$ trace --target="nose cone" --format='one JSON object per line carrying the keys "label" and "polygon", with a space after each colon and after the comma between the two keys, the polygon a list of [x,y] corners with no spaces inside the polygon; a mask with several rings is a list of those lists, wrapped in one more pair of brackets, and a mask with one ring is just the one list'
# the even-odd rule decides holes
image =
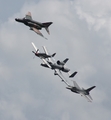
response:
{"label": "nose cone", "polygon": [[19,22],[23,22],[23,19],[17,18],[15,18],[15,21]]}
{"label": "nose cone", "polygon": [[18,21],[17,17],[16,19],[15,17],[15,21]]}

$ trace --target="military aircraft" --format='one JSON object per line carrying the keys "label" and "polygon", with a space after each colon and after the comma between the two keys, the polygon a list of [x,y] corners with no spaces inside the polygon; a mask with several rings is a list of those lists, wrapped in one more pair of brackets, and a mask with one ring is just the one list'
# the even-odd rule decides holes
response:
{"label": "military aircraft", "polygon": [[49,30],[49,26],[53,23],[52,22],[48,22],[42,23],[35,21],[32,19],[31,12],[28,12],[25,17],[21,19],[22,18],[15,18],[15,21],[20,22],[25,24],[25,25],[30,27],[30,30],[32,30],[38,34],[39,35],[43,37],[46,39],[48,39],[43,36],[43,34],[38,30],[42,30],[40,29],[45,28],[48,34],[50,34]]}
{"label": "military aircraft", "polygon": [[[36,52],[32,51],[34,54],[42,60],[45,65],[46,63],[48,67],[51,68],[50,66],[45,59],[47,59],[51,57],[54,57],[56,53],[55,53],[51,55],[48,54],[48,52],[46,53],[47,52],[43,53],[39,53],[39,49],[37,49],[37,48],[33,42],[32,41],[32,46],[33,46]],[[45,49],[44,46],[43,49]]]}
{"label": "military aircraft", "polygon": [[74,86],[70,86],[70,85],[66,83],[68,86],[69,87],[65,87],[70,90],[71,90],[71,91],[79,94],[84,97],[89,101],[87,102],[92,102],[93,98],[92,100],[92,97],[91,97],[89,92],[97,86],[93,86],[87,89],[82,88],[82,90],[74,80],[73,82]]}
{"label": "military aircraft", "polygon": [[38,48],[37,50],[37,48],[33,42],[32,41],[33,48],[34,46],[35,51],[31,51],[35,54],[35,56],[46,59],[46,58],[50,58],[55,56],[57,54],[55,53],[51,55],[50,55],[46,53],[40,53]]}
{"label": "military aircraft", "polygon": [[[41,62],[41,66],[49,68],[55,71],[54,74],[55,75],[61,74],[62,75],[61,71],[65,72],[69,72],[71,70],[65,67],[64,68],[65,63],[70,59],[67,58],[63,61],[62,62],[58,60],[57,63],[53,62],[52,62],[51,58],[55,56],[56,53],[55,53],[51,55],[50,56],[45,46],[42,46],[44,51],[44,53],[40,53],[39,50],[38,48],[37,50],[37,48],[33,42],[32,41],[32,46],[33,46],[36,52],[32,51],[35,55],[39,57],[43,62],[42,64]],[[78,73],[76,72],[72,73],[74,74],[69,74],[69,77],[73,77]],[[59,74],[58,71],[57,70],[59,70]]]}
{"label": "military aircraft", "polygon": [[[64,66],[66,62],[64,61],[67,61],[67,58],[63,61],[59,63],[64,63],[64,65],[58,64],[58,60],[57,63],[52,63],[54,62],[47,61],[48,64],[41,63],[41,66],[49,68],[49,66],[50,64],[50,68],[53,70],[58,69],[60,72],[61,74],[61,71],[68,73],[70,70],[69,68],[64,67]],[[73,77],[75,75],[75,71],[74,73],[69,76],[69,77]],[[54,76],[55,75],[57,74],[55,70]]]}
{"label": "military aircraft", "polygon": [[[46,61],[43,63],[41,63],[41,66],[48,68],[50,68],[55,71],[54,74],[54,75],[58,75],[58,72],[57,74],[56,69],[58,69],[60,74],[62,74],[61,71],[68,73],[69,73],[69,75],[70,78],[75,76],[77,73],[78,72],[75,72],[71,74],[68,72],[71,70],[69,68],[65,67],[66,62],[70,59],[66,58],[65,60],[61,61],[58,60],[56,63],[53,59],[52,61],[51,58],[49,58],[44,60]],[[45,46],[43,46],[44,51],[47,55],[48,54],[47,49],[46,50]]]}

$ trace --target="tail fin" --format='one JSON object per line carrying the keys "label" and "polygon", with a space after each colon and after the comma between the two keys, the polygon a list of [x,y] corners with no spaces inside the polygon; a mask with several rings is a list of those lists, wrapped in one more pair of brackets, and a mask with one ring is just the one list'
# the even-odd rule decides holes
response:
{"label": "tail fin", "polygon": [[42,23],[45,27],[49,27],[52,23],[53,22],[45,22],[47,23]]}
{"label": "tail fin", "polygon": [[62,62],[66,63],[69,59],[67,58]]}
{"label": "tail fin", "polygon": [[48,34],[50,34],[49,29],[48,27],[53,23],[51,22],[45,22],[47,23],[42,23],[44,26]]}
{"label": "tail fin", "polygon": [[53,57],[57,54],[55,53],[50,56]]}
{"label": "tail fin", "polygon": [[75,72],[69,76],[70,78],[74,77],[77,73],[78,72]]}
{"label": "tail fin", "polygon": [[86,90],[88,93],[97,86],[93,86],[91,87]]}

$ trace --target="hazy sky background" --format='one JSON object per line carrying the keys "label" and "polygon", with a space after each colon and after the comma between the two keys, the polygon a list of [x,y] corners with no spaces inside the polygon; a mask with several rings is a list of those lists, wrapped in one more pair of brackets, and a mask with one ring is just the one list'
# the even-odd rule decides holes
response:
{"label": "hazy sky background", "polygon": [[[111,68],[111,0],[99,0],[95,1],[89,0],[24,0],[0,0],[0,58],[0,120],[110,120],[111,118],[111,72],[110,74]],[[37,47],[43,52],[42,47],[44,44],[50,53],[57,53],[55,57],[56,60],[63,60],[68,57],[69,61],[67,62],[66,66],[70,68],[71,72],[78,71],[78,74],[72,79],[68,78],[67,74],[64,74],[70,84],[73,85],[71,80],[75,80],[81,87],[88,88],[94,85],[97,87],[91,91],[91,95],[94,99],[92,103],[88,103],[86,99],[66,89],[66,85],[62,82],[59,77],[53,75],[53,73],[50,69],[44,68],[40,65],[42,61],[38,58],[33,59],[33,55],[32,50],[34,50],[30,42],[34,42]],[[21,18],[25,16],[25,15],[29,10],[32,14],[33,19],[42,22],[53,22],[53,24],[49,27],[50,31],[50,36],[43,28],[41,31],[48,40],[46,40],[38,35],[32,31],[30,31],[28,27],[22,24],[15,22],[15,18]]]}

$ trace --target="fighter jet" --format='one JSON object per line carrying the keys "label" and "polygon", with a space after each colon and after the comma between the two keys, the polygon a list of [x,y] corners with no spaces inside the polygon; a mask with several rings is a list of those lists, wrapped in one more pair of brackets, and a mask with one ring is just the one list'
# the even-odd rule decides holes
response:
{"label": "fighter jet", "polygon": [[74,86],[71,86],[67,84],[68,86],[69,87],[65,87],[70,90],[71,90],[71,91],[81,95],[81,96],[85,97],[88,101],[88,102],[92,102],[93,98],[92,100],[92,97],[91,97],[89,92],[97,86],[93,86],[87,89],[82,88],[82,90],[74,80],[73,82]]}
{"label": "fighter jet", "polygon": [[[70,59],[66,58],[65,60],[61,61],[57,60],[59,61],[56,62],[50,58],[47,59],[45,59],[45,63],[41,63],[41,66],[48,68],[49,68],[55,71],[55,73],[54,71],[54,75],[58,75],[58,72],[57,74],[56,70],[59,70],[59,73],[62,74],[61,71],[64,72],[69,73],[69,75],[69,77],[74,77],[75,76],[77,72],[75,72],[72,74],[70,74],[69,71],[71,70],[69,68],[65,67],[66,62]],[[47,55],[48,54],[47,49],[46,50],[45,46],[43,46],[44,51]]]}
{"label": "fighter jet", "polygon": [[32,19],[31,12],[28,12],[25,17],[21,19],[22,18],[15,18],[15,21],[22,23],[26,24],[25,25],[30,27],[30,30],[32,30],[38,34],[39,35],[43,37],[46,39],[48,39],[43,36],[43,34],[38,30],[42,30],[40,29],[45,28],[48,34],[50,34],[49,30],[49,26],[53,23],[52,22],[48,22],[42,23],[35,21]]}
{"label": "fighter jet", "polygon": [[32,51],[35,55],[36,56],[40,58],[44,58],[43,59],[54,57],[56,54],[57,53],[52,53],[54,54],[50,55],[46,53],[40,53],[38,48],[37,50],[37,48],[33,42],[32,41],[33,48],[34,46],[35,51]]}

